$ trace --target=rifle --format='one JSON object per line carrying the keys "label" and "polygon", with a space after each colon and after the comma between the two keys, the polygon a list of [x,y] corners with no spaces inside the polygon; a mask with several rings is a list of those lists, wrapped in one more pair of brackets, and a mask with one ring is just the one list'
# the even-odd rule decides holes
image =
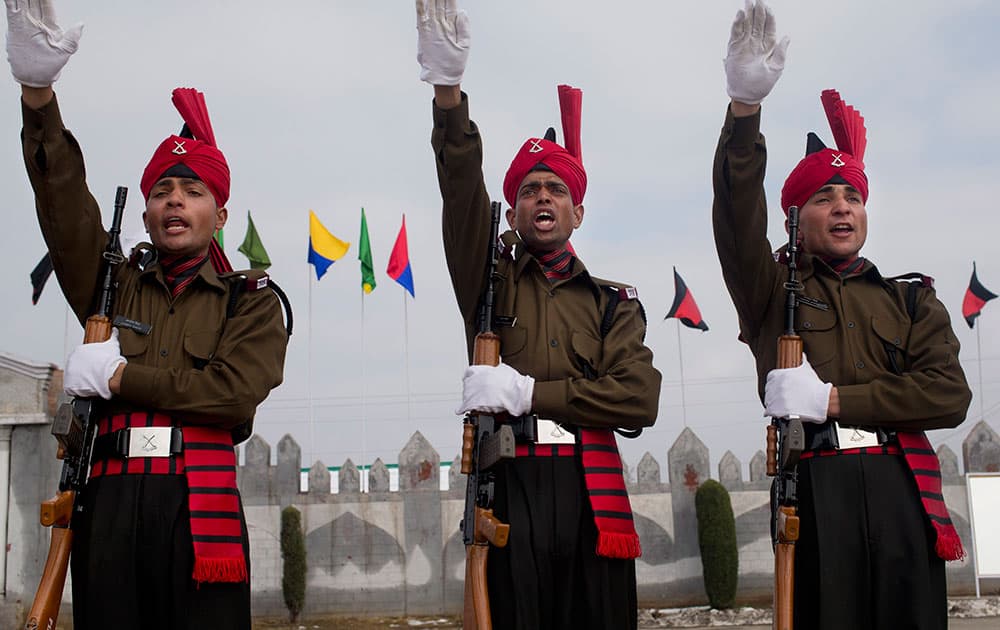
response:
{"label": "rifle", "polygon": [[[463,621],[463,630],[491,630],[492,626],[486,578],[486,567],[489,545],[504,547],[508,542],[509,524],[502,523],[493,513],[495,465],[516,455],[513,431],[509,425],[498,423],[493,415],[473,410],[464,417],[461,472],[468,475],[464,514],[460,525],[466,550],[466,564]],[[501,209],[500,202],[491,202],[492,217],[486,286],[480,306],[478,328],[474,343],[473,365],[498,365],[500,358],[500,339],[492,330],[493,308],[495,292],[494,284],[498,259],[497,243]]]}
{"label": "rifle", "polygon": [[[43,526],[52,527],[50,546],[42,577],[25,624],[24,630],[55,629],[73,543],[72,518],[83,511],[82,496],[89,472],[90,457],[95,424],[92,420],[95,398],[75,398],[72,402],[63,404],[53,420],[52,431],[58,442],[57,458],[63,461],[58,494],[41,504],[40,521]],[[102,342],[110,338],[113,323],[110,318],[117,286],[114,280],[114,267],[125,260],[121,252],[120,237],[122,217],[128,188],[119,186],[116,194],[113,220],[106,249],[102,255],[104,262],[103,275],[96,312],[86,320],[84,343]]]}
{"label": "rifle", "polygon": [[[806,443],[801,419],[795,415],[787,418],[773,418],[767,429],[767,475],[776,477],[773,487],[774,499],[774,550],[775,556],[773,616],[772,627],[776,630],[792,630],[793,622],[795,544],[799,536],[799,518],[797,514],[797,464]],[[785,330],[778,340],[777,368],[793,368],[802,364],[803,341],[795,332],[795,312],[803,286],[797,277],[798,243],[798,207],[791,206],[788,215],[789,242],[786,252],[788,264],[788,280],[785,284],[786,296]],[[778,457],[780,442],[780,460]]]}

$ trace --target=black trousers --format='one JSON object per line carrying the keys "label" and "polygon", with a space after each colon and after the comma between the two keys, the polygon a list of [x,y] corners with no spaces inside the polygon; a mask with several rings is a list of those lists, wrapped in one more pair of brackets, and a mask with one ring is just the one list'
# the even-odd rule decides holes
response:
{"label": "black trousers", "polygon": [[947,628],[945,563],[934,554],[933,533],[923,509],[913,477],[902,455],[843,455],[806,459],[799,465],[800,535],[795,557],[795,627],[822,630],[934,630]]}
{"label": "black trousers", "polygon": [[[194,558],[187,501],[187,482],[183,475],[134,475],[99,476],[88,482],[85,492],[83,518],[74,518],[74,544],[71,558],[74,629],[79,630],[172,630],[217,629],[250,630],[250,584],[194,583],[191,578]],[[243,518],[244,552],[249,570],[248,540],[245,522]]]}
{"label": "black trousers", "polygon": [[595,554],[597,532],[579,461],[576,457],[520,457],[502,466],[496,483],[495,514],[510,525],[510,538],[506,548],[490,548],[487,566],[488,584],[493,625],[498,630],[627,630],[637,628],[635,561],[600,557]]}

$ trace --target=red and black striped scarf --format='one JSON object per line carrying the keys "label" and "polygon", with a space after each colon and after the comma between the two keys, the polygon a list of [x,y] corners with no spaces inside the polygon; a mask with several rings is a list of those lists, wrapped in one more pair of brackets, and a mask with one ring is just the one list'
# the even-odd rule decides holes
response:
{"label": "red and black striped scarf", "polygon": [[808,451],[801,454],[801,459],[842,455],[861,454],[871,455],[876,454],[898,455],[902,454],[914,477],[924,510],[936,534],[935,553],[942,559],[948,561],[962,559],[965,555],[961,540],[954,527],[943,498],[940,467],[940,463],[924,432],[896,432],[899,445],[889,444],[878,446],[838,450],[828,449],[817,451]]}
{"label": "red and black striped scarf", "polygon": [[584,480],[598,533],[596,554],[603,557],[626,559],[638,558],[641,554],[640,540],[634,526],[634,520],[628,495],[625,485],[623,468],[613,432],[608,430],[579,427],[578,432],[578,446],[573,444],[517,444],[515,453],[517,457],[570,457],[580,453],[584,474]]}
{"label": "red and black striped scarf", "polygon": [[924,431],[898,432],[897,437],[908,465],[914,476],[925,512],[936,534],[935,551],[942,560],[960,560],[966,556],[961,541],[954,527],[943,498],[940,465],[939,460]]}
{"label": "red and black striped scarf", "polygon": [[540,265],[545,276],[550,282],[554,282],[565,279],[570,277],[572,273],[574,257],[568,248],[564,247],[553,251],[540,254],[535,256]]}
{"label": "red and black striped scarf", "polygon": [[[183,452],[167,458],[133,458],[125,460],[115,458],[93,462],[90,477],[125,474],[184,474],[188,485],[188,502],[195,560],[192,577],[195,582],[247,582],[249,578],[243,550],[239,494],[236,482],[236,457],[229,431],[203,426],[183,426]],[[175,424],[172,418],[164,414],[152,412],[135,412],[102,418],[98,424],[98,436],[129,427],[171,427]]]}
{"label": "red and black striped scarf", "polygon": [[177,297],[192,283],[199,269],[209,259],[208,255],[201,257],[165,256],[159,260],[163,272],[164,280],[171,292],[172,297]]}

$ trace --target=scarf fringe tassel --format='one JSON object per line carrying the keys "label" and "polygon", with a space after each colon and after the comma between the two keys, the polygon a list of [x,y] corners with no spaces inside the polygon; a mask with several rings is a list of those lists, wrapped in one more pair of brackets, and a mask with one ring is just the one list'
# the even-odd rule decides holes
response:
{"label": "scarf fringe tassel", "polygon": [[949,561],[955,561],[964,559],[966,554],[961,541],[956,535],[950,534],[946,534],[938,530],[937,540],[935,546],[935,551],[938,556],[944,560]]}
{"label": "scarf fringe tassel", "polygon": [[231,558],[202,558],[196,557],[192,576],[195,582],[248,582],[248,577],[246,565],[243,557]]}
{"label": "scarf fringe tassel", "polygon": [[639,538],[633,534],[627,534],[608,532],[599,532],[596,552],[598,556],[622,559],[633,559],[641,556],[641,550]]}

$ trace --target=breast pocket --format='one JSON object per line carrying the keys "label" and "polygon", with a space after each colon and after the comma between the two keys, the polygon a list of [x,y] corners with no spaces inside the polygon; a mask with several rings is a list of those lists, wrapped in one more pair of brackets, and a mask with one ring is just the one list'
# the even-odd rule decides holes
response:
{"label": "breast pocket", "polygon": [[119,328],[119,339],[121,354],[130,361],[138,360],[146,355],[150,343],[149,336],[145,335],[140,335],[128,328]]}
{"label": "breast pocket", "polygon": [[527,336],[527,332],[524,327],[517,325],[500,327],[496,332],[500,338],[500,352],[505,363],[512,363],[506,359],[517,357],[525,348]]}
{"label": "breast pocket", "polygon": [[822,310],[804,306],[800,306],[797,311],[799,317],[797,329],[802,339],[809,363],[815,368],[826,364],[833,360],[837,354],[838,348],[837,335],[835,329],[837,322],[837,315],[832,309]]}
{"label": "breast pocket", "polygon": [[219,340],[219,330],[205,330],[203,331],[193,331],[185,333],[183,345],[185,352],[195,369],[203,369],[214,356]]}
{"label": "breast pocket", "polygon": [[886,353],[890,368],[897,373],[906,370],[906,350],[908,342],[909,324],[894,318],[873,316],[871,322],[872,331],[882,347],[872,349],[873,352],[882,352]]}

